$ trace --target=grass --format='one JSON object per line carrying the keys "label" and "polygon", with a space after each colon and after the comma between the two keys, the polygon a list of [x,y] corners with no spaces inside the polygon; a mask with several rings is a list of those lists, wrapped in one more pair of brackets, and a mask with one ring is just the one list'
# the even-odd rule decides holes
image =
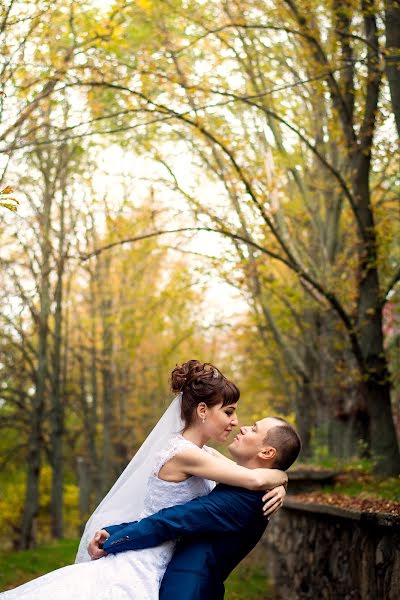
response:
{"label": "grass", "polygon": [[[78,540],[63,540],[37,547],[36,549],[17,552],[0,552],[0,591],[15,587],[43,574],[74,562],[78,543]],[[251,553],[238,567],[231,575],[226,582],[226,589],[225,600],[268,600],[272,598],[265,572],[265,556],[262,556],[261,551],[256,550]]]}
{"label": "grass", "polygon": [[268,579],[266,572],[266,566],[267,558],[263,549],[256,549],[244,559],[228,578],[225,583],[225,600],[273,600],[274,596],[271,584]]}
{"label": "grass", "polygon": [[375,464],[373,460],[366,458],[354,458],[349,460],[343,460],[330,456],[327,452],[320,448],[310,461],[305,463],[296,465],[294,470],[304,468],[316,468],[334,470],[342,473],[338,479],[334,486],[323,487],[320,492],[335,493],[353,497],[360,497],[380,499],[385,499],[393,501],[400,501],[400,477],[380,477],[373,474]]}
{"label": "grass", "polygon": [[74,562],[78,543],[77,540],[64,540],[43,545],[31,550],[17,552],[13,551],[0,553],[0,589],[3,590],[22,584],[49,571],[65,566]]}
{"label": "grass", "polygon": [[317,452],[315,452],[311,459],[303,463],[296,463],[294,470],[301,468],[314,467],[331,470],[348,472],[355,471],[367,474],[372,474],[376,463],[371,458],[360,458],[356,457],[349,459],[343,459],[330,455],[326,448],[319,448]]}
{"label": "grass", "polygon": [[382,478],[374,477],[370,475],[354,474],[348,474],[343,480],[328,488],[323,488],[320,492],[332,492],[352,497],[369,498],[385,499],[393,501],[400,501],[400,477]]}

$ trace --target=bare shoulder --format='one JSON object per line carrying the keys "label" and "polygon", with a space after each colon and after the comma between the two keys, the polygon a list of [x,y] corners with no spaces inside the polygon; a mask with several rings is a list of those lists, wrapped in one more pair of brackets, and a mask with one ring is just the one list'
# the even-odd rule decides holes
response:
{"label": "bare shoulder", "polygon": [[176,460],[176,464],[187,466],[193,464],[197,464],[213,457],[209,452],[206,452],[198,447],[194,446],[192,447],[183,449],[178,453],[174,456],[172,460]]}
{"label": "bare shoulder", "polygon": [[186,468],[202,464],[203,455],[207,454],[200,449],[193,446],[193,448],[186,448],[181,450],[168,460],[162,467],[159,472],[159,478],[168,481],[177,482],[187,479],[189,475]]}

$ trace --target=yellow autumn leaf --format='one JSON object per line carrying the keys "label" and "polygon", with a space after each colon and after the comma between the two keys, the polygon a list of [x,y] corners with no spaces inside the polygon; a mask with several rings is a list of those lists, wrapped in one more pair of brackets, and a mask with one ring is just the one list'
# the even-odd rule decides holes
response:
{"label": "yellow autumn leaf", "polygon": [[18,207],[14,204],[10,204],[2,201],[0,201],[0,206],[4,207],[11,211],[16,212],[17,208]]}
{"label": "yellow autumn leaf", "polygon": [[136,0],[136,3],[138,7],[148,14],[150,14],[152,10],[152,4],[151,0]]}
{"label": "yellow autumn leaf", "polygon": [[12,187],[11,186],[7,186],[0,191],[0,206],[4,207],[11,211],[15,212],[17,210],[17,206],[19,203],[19,201],[13,197],[9,196],[13,191]]}

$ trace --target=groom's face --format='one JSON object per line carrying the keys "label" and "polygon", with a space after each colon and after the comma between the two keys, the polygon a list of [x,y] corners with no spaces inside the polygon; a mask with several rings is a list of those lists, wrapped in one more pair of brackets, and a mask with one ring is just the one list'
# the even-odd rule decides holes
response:
{"label": "groom's face", "polygon": [[273,418],[267,417],[256,422],[251,426],[242,426],[233,441],[228,447],[230,452],[235,459],[242,462],[254,459],[260,452],[264,451],[266,447],[265,440],[267,433],[272,428],[281,425],[281,422]]}

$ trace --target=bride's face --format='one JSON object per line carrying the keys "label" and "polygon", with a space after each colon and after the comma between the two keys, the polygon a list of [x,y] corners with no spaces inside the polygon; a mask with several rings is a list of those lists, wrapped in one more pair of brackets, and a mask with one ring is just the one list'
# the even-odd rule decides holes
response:
{"label": "bride's face", "polygon": [[236,413],[237,403],[223,406],[221,404],[208,408],[205,421],[200,425],[204,432],[208,435],[210,439],[221,442],[226,441],[231,431],[238,425],[238,421]]}

